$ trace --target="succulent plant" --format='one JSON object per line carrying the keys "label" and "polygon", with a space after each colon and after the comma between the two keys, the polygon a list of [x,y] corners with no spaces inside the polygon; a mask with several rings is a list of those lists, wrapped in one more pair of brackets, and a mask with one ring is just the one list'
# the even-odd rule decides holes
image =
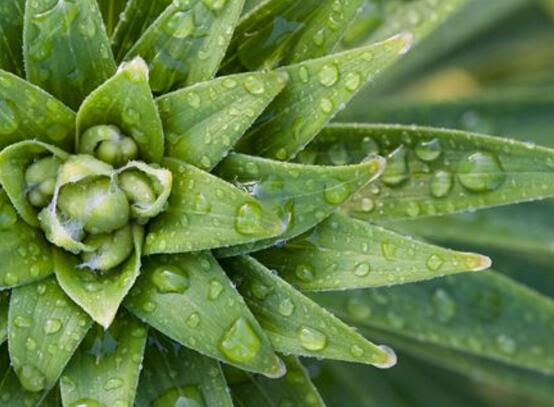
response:
{"label": "succulent plant", "polygon": [[[540,401],[554,400],[554,302],[515,280],[489,270],[491,258],[465,250],[453,250],[407,236],[408,231],[438,241],[468,241],[511,248],[502,238],[465,221],[447,217],[415,220],[554,196],[554,150],[519,141],[460,130],[397,124],[366,124],[362,121],[416,123],[417,108],[386,107],[375,94],[417,65],[418,50],[438,48],[432,41],[450,23],[479,10],[484,25],[513,11],[526,1],[512,0],[494,6],[473,0],[364,1],[360,0],[3,0],[0,9],[0,338],[0,406],[124,407],[129,406],[325,406],[314,379],[331,405],[401,405],[384,398],[366,399],[364,377],[377,379],[398,362],[393,348],[399,349],[415,372],[425,368],[414,357],[462,374],[475,371],[489,384],[518,383],[525,396],[538,391]],[[355,95],[354,107],[341,112]],[[339,366],[330,360],[359,363]]]}

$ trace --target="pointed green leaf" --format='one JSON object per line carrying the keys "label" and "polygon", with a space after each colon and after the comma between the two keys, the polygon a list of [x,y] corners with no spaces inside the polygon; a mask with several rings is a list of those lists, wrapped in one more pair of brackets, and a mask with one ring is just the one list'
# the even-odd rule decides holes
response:
{"label": "pointed green leaf", "polygon": [[63,250],[54,250],[54,269],[59,283],[68,296],[98,323],[107,329],[114,319],[121,303],[135,282],[140,272],[143,236],[143,231],[141,227],[134,225],[133,233],[134,254],[124,263],[109,271],[105,274],[99,274],[82,266],[82,259]]}
{"label": "pointed green leaf", "polygon": [[0,293],[0,345],[7,340],[8,328],[8,319],[9,297],[9,292],[5,291]]}
{"label": "pointed green leaf", "polygon": [[4,191],[0,191],[0,239],[1,243],[0,248],[0,289],[10,288],[30,283],[50,275],[53,271],[51,247],[40,231],[26,224],[22,219],[18,217]]}
{"label": "pointed green leaf", "polygon": [[147,328],[140,322],[128,314],[120,315],[116,322],[107,330],[99,326],[91,329],[74,355],[64,372],[60,380],[60,384],[63,404],[67,406],[80,405],[96,405],[85,400],[92,400],[102,406],[132,406],[134,402],[147,335]]}
{"label": "pointed green leaf", "polygon": [[128,0],[124,11],[121,16],[113,34],[113,48],[116,61],[121,61],[130,48],[131,48],[145,30],[150,26],[169,4],[171,4],[172,0]]}
{"label": "pointed green leaf", "polygon": [[120,16],[127,4],[128,0],[97,0],[104,22],[106,29],[107,35],[111,37],[117,24],[120,19]]}
{"label": "pointed green leaf", "polygon": [[25,0],[4,0],[0,12],[0,68],[14,73],[20,76],[24,76],[22,46],[22,38],[25,4]]}
{"label": "pointed green leaf", "polygon": [[13,289],[11,294],[9,316],[9,336],[8,340],[11,362],[23,387],[30,391],[36,392],[53,387],[64,368],[90,327],[90,320],[85,313],[66,296],[53,277],[39,282]]}
{"label": "pointed green leaf", "polygon": [[282,160],[290,159],[300,152],[366,82],[371,81],[384,69],[408,49],[411,43],[411,37],[407,34],[402,34],[380,43],[354,50],[321,58],[282,68],[289,76],[289,82],[284,90],[270,105],[255,127],[245,135],[238,145],[239,151]]}
{"label": "pointed green leaf", "polygon": [[343,360],[370,364],[383,368],[391,367],[397,362],[394,353],[386,347],[375,345],[364,338],[351,328],[296,290],[254,259],[246,256],[224,260],[223,265],[248,305],[267,334],[276,350],[288,354]]}
{"label": "pointed green leaf", "polygon": [[157,20],[148,28],[126,55],[127,59],[137,56],[143,57],[150,67],[150,83],[153,90],[158,93],[164,93],[174,89],[212,79],[215,75],[231,39],[232,34],[241,12],[244,0],[225,1],[217,0],[178,0],[172,2],[161,14]]}
{"label": "pointed green leaf", "polygon": [[29,139],[35,139],[50,143],[65,149],[73,148],[75,128],[75,114],[68,108],[56,99],[39,88],[24,80],[7,72],[0,71],[0,149],[16,142]]}
{"label": "pointed green leaf", "polygon": [[422,127],[382,125],[336,125],[328,128],[303,154],[302,161],[326,164],[340,156],[340,162],[356,162],[358,157],[371,152],[387,157],[387,169],[378,181],[359,192],[357,196],[343,207],[344,212],[352,216],[366,220],[381,221],[439,215],[544,198],[554,195],[554,150],[510,140],[463,132]]}
{"label": "pointed green leaf", "polygon": [[382,159],[378,157],[371,158],[358,165],[338,167],[303,166],[239,154],[231,154],[216,170],[219,176],[237,184],[250,192],[257,199],[284,219],[288,226],[285,232],[276,238],[264,240],[250,244],[218,250],[217,255],[223,257],[246,253],[271,246],[277,241],[294,237],[316,225],[322,221],[360,189],[381,174],[384,164]]}
{"label": "pointed green leaf", "polygon": [[82,135],[86,130],[94,126],[111,124],[117,126],[125,135],[133,138],[138,145],[139,155],[143,160],[150,162],[160,162],[164,152],[164,143],[162,126],[153,97],[148,84],[148,69],[145,64],[139,57],[130,62],[123,64],[116,74],[86,98],[79,110],[77,117],[77,129],[78,135]]}
{"label": "pointed green leaf", "polygon": [[163,165],[171,170],[174,178],[172,191],[169,201],[168,209],[150,222],[144,250],[146,254],[175,253],[204,250],[255,241],[279,235],[285,229],[282,221],[269,209],[243,191],[220,179],[183,162],[173,159],[166,159]]}
{"label": "pointed green leaf", "polygon": [[146,350],[143,370],[137,396],[137,406],[147,406],[160,407],[182,403],[203,406],[231,407],[233,406],[225,378],[218,362],[186,348],[172,341],[160,334],[152,332]]}
{"label": "pointed green leaf", "polygon": [[37,209],[31,204],[27,196],[28,186],[26,182],[25,175],[28,166],[32,164],[34,159],[41,158],[45,155],[51,155],[56,157],[63,161],[70,156],[65,152],[56,147],[37,141],[28,140],[11,145],[0,152],[0,183],[7,194],[13,206],[26,223],[36,227],[40,225],[37,217],[38,213]]}
{"label": "pointed green leaf", "polygon": [[343,293],[336,292],[311,294],[310,297],[347,320],[371,328],[402,335],[425,342],[439,345],[549,374],[554,373],[554,357],[552,336],[554,308],[554,302],[522,285],[494,272],[482,272],[457,276],[451,276],[422,283],[405,285],[387,289],[383,288]]}
{"label": "pointed green leaf", "polygon": [[267,69],[278,65],[294,63],[326,55],[333,50],[344,34],[346,29],[362,3],[362,0],[306,0],[301,2],[294,0],[271,0],[264,2],[254,10],[243,17],[238,26],[224,63],[224,70],[230,71]]}
{"label": "pointed green leaf", "polygon": [[9,358],[8,348],[7,343],[0,347],[0,407],[36,407],[40,405],[40,401],[46,396],[45,392],[39,393],[33,393],[25,390],[21,385],[17,376],[14,371]]}
{"label": "pointed green leaf", "polygon": [[111,76],[116,68],[100,12],[96,0],[83,0],[78,2],[42,0],[26,1],[24,36],[24,56],[27,78],[31,82],[38,85],[60,99],[73,109],[77,109],[87,95]]}
{"label": "pointed green leaf", "polygon": [[255,254],[256,258],[269,268],[274,269],[286,280],[303,291],[324,291],[386,286],[424,280],[466,271],[479,271],[489,267],[492,261],[487,257],[476,254],[457,252],[421,242],[389,231],[383,228],[335,214],[304,235],[287,242],[283,247],[274,247]]}
{"label": "pointed green leaf", "polygon": [[283,360],[287,368],[287,374],[283,377],[277,380],[229,369],[229,377],[235,378],[231,385],[231,392],[236,406],[278,406],[317,407],[325,407],[325,404],[311,380],[307,371],[297,358],[293,356],[282,356]]}
{"label": "pointed green leaf", "polygon": [[145,258],[142,273],[125,303],[126,307],[141,319],[170,338],[205,355],[239,367],[243,369],[262,373],[272,377],[284,374],[279,358],[275,355],[268,339],[223,271],[210,254],[190,254],[153,256]]}
{"label": "pointed green leaf", "polygon": [[167,156],[180,159],[208,171],[217,165],[230,151],[241,136],[249,129],[255,120],[285,85],[286,76],[273,72],[264,73],[260,72],[228,76],[206,82],[163,96],[157,100],[167,142]]}

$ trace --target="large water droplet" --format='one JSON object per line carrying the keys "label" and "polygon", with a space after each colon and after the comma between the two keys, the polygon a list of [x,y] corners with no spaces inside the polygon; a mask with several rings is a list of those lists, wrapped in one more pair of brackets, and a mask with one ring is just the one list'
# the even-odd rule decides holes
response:
{"label": "large water droplet", "polygon": [[492,154],[487,152],[475,152],[464,157],[459,163],[457,167],[457,176],[461,184],[470,191],[479,192],[493,191],[502,185],[506,177],[501,164],[498,158]]}
{"label": "large water droplet", "polygon": [[242,317],[237,319],[229,329],[225,333],[221,339],[219,346],[220,351],[231,361],[238,363],[250,363],[258,354],[261,347],[261,343],[260,339],[248,321]]}
{"label": "large water droplet", "polygon": [[440,143],[437,139],[433,139],[428,141],[423,141],[418,144],[415,149],[416,154],[420,160],[428,162],[436,159],[440,156],[442,152],[441,148]]}
{"label": "large water droplet", "polygon": [[432,271],[436,271],[440,269],[444,263],[444,259],[439,255],[437,254],[433,254],[428,257],[428,258],[426,262],[426,265],[428,269]]}
{"label": "large water droplet", "polygon": [[397,357],[394,351],[389,347],[385,345],[379,345],[378,347],[386,354],[386,358],[382,361],[377,363],[373,363],[374,366],[383,369],[387,369],[392,367],[396,365],[397,361]]}
{"label": "large water droplet", "polygon": [[209,8],[214,11],[216,11],[220,10],[224,8],[227,2],[227,0],[202,0],[205,5]]}
{"label": "large water droplet", "polygon": [[222,284],[218,281],[213,279],[210,283],[208,297],[210,300],[214,300],[218,298],[222,292],[224,288]]}
{"label": "large water droplet", "polygon": [[179,267],[171,265],[163,265],[156,268],[152,274],[152,281],[157,290],[162,293],[183,293],[190,285],[189,277],[187,273]]}
{"label": "large water droplet", "polygon": [[168,406],[173,407],[204,407],[205,405],[201,392],[196,386],[183,386],[181,387],[174,387],[167,390],[160,396],[152,402],[151,407],[164,407]]}
{"label": "large water droplet", "polygon": [[238,232],[245,235],[252,235],[257,234],[262,232],[262,210],[259,204],[255,202],[249,202],[244,204],[238,209],[237,214],[235,225]]}
{"label": "large water droplet", "polygon": [[278,309],[279,313],[284,316],[290,316],[294,312],[295,306],[291,299],[290,298],[286,298],[282,300],[281,300],[279,304]]}
{"label": "large water droplet", "polygon": [[36,392],[40,391],[44,389],[46,384],[46,377],[39,369],[34,366],[29,364],[25,364],[19,369],[19,373],[18,375],[22,386],[27,390],[32,392]]}
{"label": "large water droplet", "polygon": [[337,205],[345,201],[349,197],[350,191],[348,185],[344,182],[336,180],[330,180],[327,184],[324,191],[324,195],[325,199],[329,204],[333,205]]}
{"label": "large water droplet", "polygon": [[432,298],[432,301],[434,312],[436,316],[439,321],[445,323],[450,321],[454,316],[456,312],[456,304],[449,293],[445,290],[440,288],[434,291]]}
{"label": "large water droplet", "polygon": [[353,272],[355,276],[359,277],[363,277],[367,276],[370,273],[371,269],[370,264],[366,262],[362,262],[357,264],[354,268]]}
{"label": "large water droplet", "polygon": [[441,198],[445,196],[449,193],[452,188],[453,184],[453,175],[449,171],[441,170],[437,170],[432,175],[430,183],[430,187],[431,195],[436,198]]}
{"label": "large water droplet", "polygon": [[356,72],[352,72],[346,75],[345,84],[346,89],[352,92],[358,89],[361,83],[361,75]]}
{"label": "large water droplet", "polygon": [[310,265],[301,263],[296,266],[295,273],[297,278],[302,281],[307,282],[313,281],[315,276],[314,273],[314,268]]}
{"label": "large water droplet", "polygon": [[264,93],[265,91],[265,86],[263,81],[257,77],[255,76],[249,76],[245,81],[244,86],[246,90],[250,93],[254,95],[260,95]]}
{"label": "large water droplet", "polygon": [[76,401],[70,404],[69,407],[105,407],[103,404],[95,400],[87,398],[83,398]]}
{"label": "large water droplet", "polygon": [[389,186],[397,186],[409,178],[409,169],[407,161],[407,157],[408,149],[403,145],[401,145],[388,155],[385,170],[381,178],[384,183]]}
{"label": "large water droplet", "polygon": [[307,327],[303,327],[299,330],[298,334],[302,347],[307,350],[312,351],[322,351],[327,345],[327,336],[323,333],[313,328]]}
{"label": "large water droplet", "polygon": [[338,81],[339,75],[339,69],[335,63],[328,63],[323,66],[318,73],[319,81],[323,86],[329,87],[333,85]]}
{"label": "large water droplet", "polygon": [[52,318],[54,319],[47,319],[45,323],[44,322],[43,330],[45,334],[53,334],[59,332],[62,327],[62,322],[58,319]]}
{"label": "large water droplet", "polygon": [[198,312],[193,312],[187,317],[186,322],[186,323],[189,327],[194,328],[198,326],[200,322],[200,316]]}
{"label": "large water droplet", "polygon": [[204,194],[198,193],[194,198],[194,210],[200,214],[204,214],[210,212],[212,207],[211,203],[206,197]]}
{"label": "large water droplet", "polygon": [[176,38],[183,38],[187,37],[192,34],[196,27],[194,19],[193,13],[189,11],[176,11],[167,21],[163,26],[164,30],[167,34]]}

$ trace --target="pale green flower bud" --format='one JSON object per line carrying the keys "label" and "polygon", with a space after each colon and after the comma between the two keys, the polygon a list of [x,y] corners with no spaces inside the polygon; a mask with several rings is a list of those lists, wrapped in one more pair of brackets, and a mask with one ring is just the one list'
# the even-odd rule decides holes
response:
{"label": "pale green flower bud", "polygon": [[84,262],[81,266],[86,267],[91,269],[105,271],[109,270],[119,265],[127,259],[131,254],[133,250],[133,244],[132,227],[129,225],[110,234],[90,235],[83,243],[96,249],[92,252],[85,252],[80,255]]}
{"label": "pale green flower bud", "polygon": [[120,189],[107,178],[97,178],[91,181],[84,181],[74,184],[67,184],[61,188],[58,201],[58,207],[66,217],[82,224],[85,231],[94,234],[108,233],[121,228],[128,223],[130,215],[130,210],[129,203],[124,192]]}
{"label": "pale green flower bud", "polygon": [[28,189],[27,196],[31,204],[36,207],[44,207],[49,203],[54,193],[56,182],[56,178],[61,162],[58,158],[52,156],[41,159],[35,162],[28,167],[25,173],[25,181]]}
{"label": "pale green flower bud", "polygon": [[136,142],[130,137],[122,135],[120,131],[116,126],[108,125],[101,125],[92,127],[82,134],[80,139],[79,150],[81,153],[93,155],[100,160],[109,164],[115,167],[120,167],[128,162],[137,158],[138,154],[138,148]]}
{"label": "pale green flower bud", "polygon": [[119,175],[118,180],[119,185],[124,192],[131,203],[144,207],[152,205],[156,199],[156,193],[155,193],[150,180],[146,174],[136,170],[128,170]]}

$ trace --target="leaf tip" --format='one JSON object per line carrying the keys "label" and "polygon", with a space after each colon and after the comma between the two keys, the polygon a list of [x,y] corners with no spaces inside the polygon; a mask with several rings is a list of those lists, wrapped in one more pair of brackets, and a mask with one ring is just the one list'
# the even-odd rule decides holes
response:
{"label": "leaf tip", "polygon": [[374,362],[372,365],[380,369],[388,369],[394,367],[397,363],[397,356],[393,349],[385,345],[378,345],[378,348],[382,351],[381,355],[384,356],[383,360],[378,362]]}
{"label": "leaf tip", "polygon": [[402,32],[397,34],[389,39],[392,41],[398,41],[402,46],[399,52],[400,56],[405,54],[410,50],[414,43],[414,36],[412,32],[409,32],[405,31],[407,32]]}
{"label": "leaf tip", "polygon": [[131,80],[134,82],[149,81],[149,69],[147,63],[139,56],[138,56],[127,62],[123,62],[119,67],[117,73],[126,72]]}
{"label": "leaf tip", "polygon": [[486,270],[491,268],[492,264],[492,259],[489,257],[484,255],[476,254],[472,254],[471,257],[472,263],[470,271],[481,271]]}
{"label": "leaf tip", "polygon": [[271,369],[264,373],[265,376],[272,379],[278,379],[286,375],[287,371],[287,369],[286,365],[282,359],[276,356],[275,358],[277,362],[273,365]]}

